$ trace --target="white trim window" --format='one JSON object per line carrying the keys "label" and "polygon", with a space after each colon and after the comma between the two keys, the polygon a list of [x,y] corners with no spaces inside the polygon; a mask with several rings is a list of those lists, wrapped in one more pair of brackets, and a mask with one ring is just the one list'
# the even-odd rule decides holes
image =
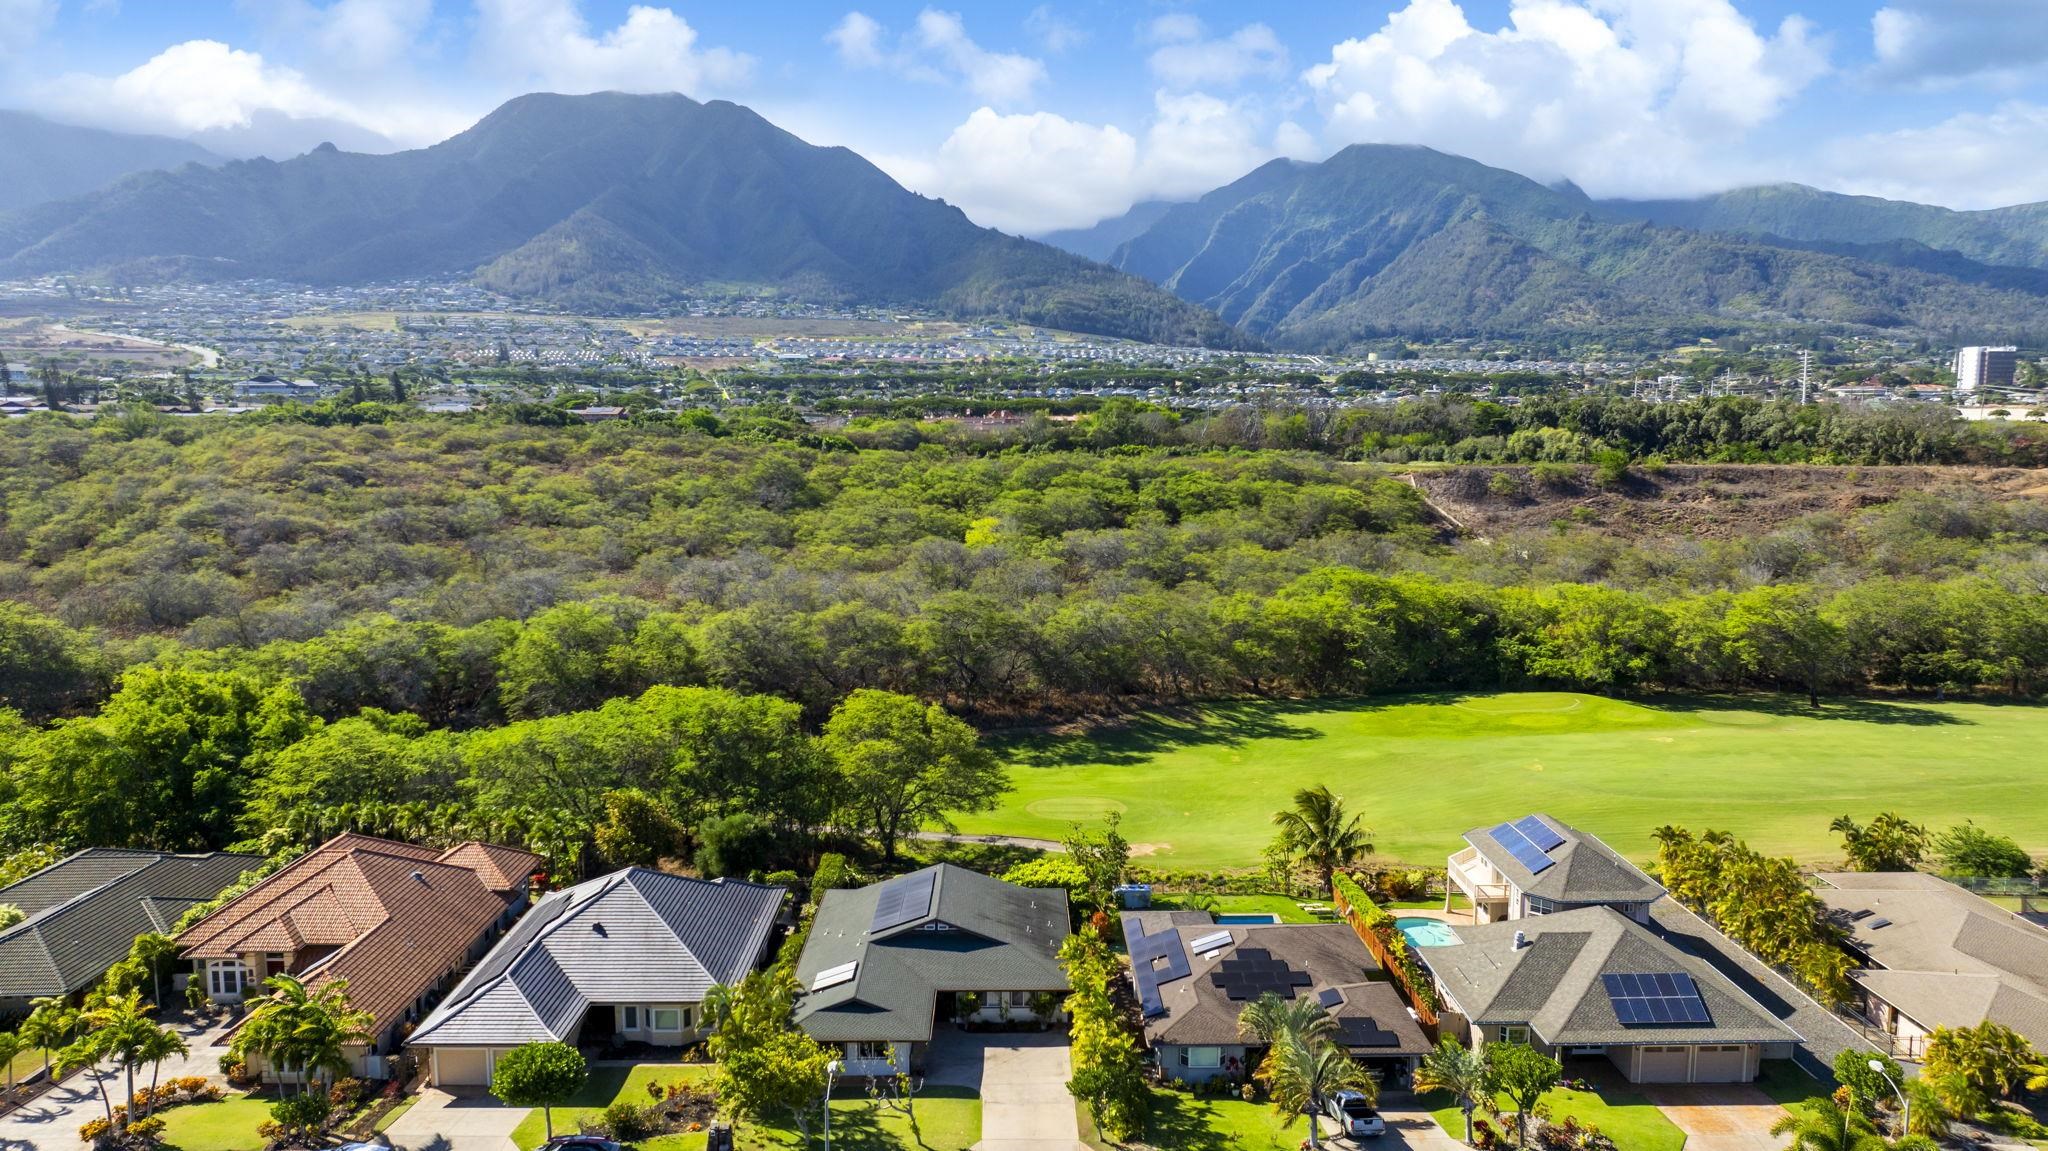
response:
{"label": "white trim window", "polygon": [[1222,1065],[1222,1048],[1217,1046],[1196,1046],[1182,1048],[1182,1056],[1184,1064],[1192,1069],[1216,1069]]}
{"label": "white trim window", "polygon": [[214,960],[207,963],[207,989],[210,996],[216,999],[243,995],[247,982],[247,971],[238,960],[222,961]]}
{"label": "white trim window", "polygon": [[1530,1043],[1531,1034],[1529,1028],[1525,1026],[1508,1026],[1504,1025],[1501,1030],[1501,1042],[1512,1044],[1526,1045]]}
{"label": "white trim window", "polygon": [[680,1008],[672,1007],[654,1007],[649,1009],[650,1029],[657,1033],[669,1033],[680,1032],[683,1028],[683,1015]]}
{"label": "white trim window", "polygon": [[848,1045],[852,1048],[851,1055],[852,1059],[861,1061],[886,1062],[890,1059],[894,1045],[887,1041],[859,1041]]}

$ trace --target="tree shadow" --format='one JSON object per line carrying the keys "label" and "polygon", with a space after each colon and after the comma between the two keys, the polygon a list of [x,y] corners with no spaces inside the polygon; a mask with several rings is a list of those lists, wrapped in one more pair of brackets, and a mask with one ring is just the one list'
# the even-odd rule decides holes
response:
{"label": "tree shadow", "polygon": [[1974,722],[1926,705],[1865,698],[1822,698],[1819,708],[1812,707],[1803,695],[1783,694],[1760,694],[1736,696],[1708,696],[1676,695],[1643,697],[1644,704],[1675,712],[1752,712],[1776,717],[1850,721],[1873,724],[1915,726],[1969,726]]}
{"label": "tree shadow", "polygon": [[1323,737],[1321,732],[1287,722],[1288,715],[1342,708],[1355,701],[1329,699],[1306,701],[1280,700],[1230,700],[1147,711],[1082,731],[1018,736],[999,745],[999,752],[1014,765],[1026,767],[1065,767],[1087,765],[1130,766],[1175,749],[1203,746],[1233,746],[1260,740],[1311,740]]}
{"label": "tree shadow", "polygon": [[1205,1110],[1191,1098],[1176,1092],[1155,1092],[1145,1141],[1151,1146],[1179,1151],[1228,1151],[1232,1144],[1210,1124]]}

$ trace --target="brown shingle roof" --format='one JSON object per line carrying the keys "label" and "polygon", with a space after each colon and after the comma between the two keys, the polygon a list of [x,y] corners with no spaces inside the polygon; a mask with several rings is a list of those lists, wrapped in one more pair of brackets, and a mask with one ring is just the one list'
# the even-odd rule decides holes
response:
{"label": "brown shingle roof", "polygon": [[525,876],[539,857],[512,849],[467,843],[447,852],[352,833],[341,835],[302,856],[188,929],[178,938],[182,955],[194,959],[225,958],[257,952],[334,948],[296,973],[314,987],[347,978],[351,1004],[374,1015],[377,1033],[398,1021],[409,1006],[458,964],[505,911],[506,871]]}

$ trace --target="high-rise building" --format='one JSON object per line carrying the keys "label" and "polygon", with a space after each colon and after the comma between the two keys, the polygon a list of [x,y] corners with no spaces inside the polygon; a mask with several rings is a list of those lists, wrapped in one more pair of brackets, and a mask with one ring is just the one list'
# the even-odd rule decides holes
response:
{"label": "high-rise building", "polygon": [[1959,349],[1954,362],[1958,393],[1969,393],[1988,387],[2009,387],[2013,385],[2017,366],[2017,348],[2010,346],[1993,347],[1981,346],[1968,346]]}

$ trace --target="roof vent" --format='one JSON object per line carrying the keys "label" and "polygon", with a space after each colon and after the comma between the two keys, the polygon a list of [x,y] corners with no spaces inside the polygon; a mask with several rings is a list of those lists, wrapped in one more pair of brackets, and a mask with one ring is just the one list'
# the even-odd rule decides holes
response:
{"label": "roof vent", "polygon": [[412,879],[424,885],[426,884],[426,879],[422,871],[416,870],[411,873]]}
{"label": "roof vent", "polygon": [[1525,932],[1521,930],[1517,930],[1514,934],[1513,939],[1513,949],[1517,951],[1523,949],[1529,944]]}
{"label": "roof vent", "polygon": [[592,922],[591,927],[592,931],[597,935],[601,937],[608,937],[608,933],[604,925],[600,922]]}

